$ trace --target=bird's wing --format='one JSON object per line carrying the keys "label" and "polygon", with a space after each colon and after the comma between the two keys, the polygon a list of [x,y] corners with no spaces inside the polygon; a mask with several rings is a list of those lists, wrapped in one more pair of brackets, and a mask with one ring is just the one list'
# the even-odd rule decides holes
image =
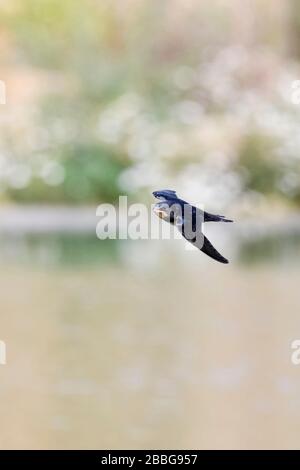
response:
{"label": "bird's wing", "polygon": [[219,253],[205,236],[204,236],[202,249],[201,247],[200,249],[201,251],[210,257],[221,263],[227,264],[230,262]]}
{"label": "bird's wing", "polygon": [[198,234],[195,240],[187,240],[189,241],[197,248],[210,257],[217,261],[222,263],[227,264],[230,262],[220,254],[214,247],[211,243],[201,232],[199,236]]}

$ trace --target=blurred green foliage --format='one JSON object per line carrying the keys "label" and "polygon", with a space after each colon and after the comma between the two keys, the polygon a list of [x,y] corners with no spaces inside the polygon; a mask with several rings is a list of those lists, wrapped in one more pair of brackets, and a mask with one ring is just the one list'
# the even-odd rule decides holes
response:
{"label": "blurred green foliage", "polygon": [[[219,164],[210,156],[222,152],[235,155],[234,159],[229,158],[224,173],[239,175],[242,192],[253,191],[266,195],[277,195],[289,202],[300,204],[300,183],[292,174],[299,171],[299,147],[287,148],[295,133],[291,126],[284,135],[274,128],[271,132],[253,120],[247,99],[254,96],[261,108],[266,111],[266,121],[281,114],[285,124],[290,120],[299,121],[299,113],[284,103],[274,81],[272,94],[264,81],[274,66],[274,55],[278,55],[276,66],[284,74],[289,66],[290,57],[281,58],[281,44],[284,36],[294,55],[300,28],[300,8],[296,0],[288,0],[287,19],[283,29],[277,11],[267,24],[261,22],[261,12],[272,12],[267,2],[257,0],[253,9],[257,28],[251,32],[254,48],[248,38],[237,26],[235,13],[243,14],[243,8],[212,2],[192,3],[185,11],[180,3],[170,10],[172,2],[146,1],[131,2],[80,0],[12,0],[8,7],[1,10],[0,16],[11,47],[9,66],[29,69],[33,74],[43,72],[40,82],[43,90],[38,96],[30,123],[33,144],[27,145],[18,134],[7,137],[2,130],[2,150],[8,154],[12,165],[18,167],[21,157],[31,167],[31,175],[26,184],[3,184],[5,195],[16,200],[27,202],[62,202],[83,203],[102,200],[115,201],[120,193],[137,189],[134,185],[121,183],[125,170],[145,164],[144,176],[151,175],[152,166],[161,164],[169,176],[178,168],[182,171],[190,162],[199,164],[199,173],[203,174],[202,163],[209,160],[211,169]],[[61,179],[43,177],[43,157],[46,163],[57,162],[64,171]],[[120,105],[120,98],[134,95],[139,105]],[[239,137],[226,135],[229,120],[235,127]],[[104,124],[105,135],[99,131],[99,121],[104,117],[108,118]],[[157,179],[148,177],[145,186],[157,183]],[[47,137],[40,142],[40,133]]]}
{"label": "blurred green foliage", "polygon": [[47,185],[45,189],[45,184],[41,179],[36,177],[32,179],[30,184],[24,188],[19,189],[9,188],[7,193],[20,202],[33,202],[37,201],[44,202],[53,202],[58,203],[61,201],[80,203],[88,203],[97,200],[103,200],[111,202],[115,201],[116,196],[119,192],[118,181],[118,177],[125,165],[114,152],[110,149],[100,145],[84,145],[78,144],[63,149],[60,161],[64,169],[64,179],[62,183],[54,186]]}
{"label": "blurred green foliage", "polygon": [[237,170],[242,173],[244,182],[247,189],[253,190],[262,193],[274,193],[277,191],[278,183],[282,175],[282,168],[273,152],[276,150],[276,144],[273,139],[271,139],[264,135],[254,134],[250,134],[245,137],[241,144]]}

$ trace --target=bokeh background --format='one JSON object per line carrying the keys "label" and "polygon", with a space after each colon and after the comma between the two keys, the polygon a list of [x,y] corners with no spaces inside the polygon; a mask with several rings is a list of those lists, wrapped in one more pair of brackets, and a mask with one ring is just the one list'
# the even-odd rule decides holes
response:
{"label": "bokeh background", "polygon": [[[291,341],[300,338],[300,178],[300,104],[292,84],[300,78],[300,6],[298,0],[84,0],[0,0],[0,78],[6,85],[6,104],[0,104],[0,338],[7,344],[7,365],[0,365],[0,448],[12,448],[124,448],[199,449],[300,448],[300,367],[291,363]],[[232,263],[225,267],[194,251],[187,251],[182,240],[97,240],[96,235],[96,206],[108,202],[117,205],[119,195],[128,195],[130,201],[152,205],[151,191],[163,188],[176,189],[183,198],[203,205],[209,210],[235,218],[235,225],[210,224],[205,233]]]}

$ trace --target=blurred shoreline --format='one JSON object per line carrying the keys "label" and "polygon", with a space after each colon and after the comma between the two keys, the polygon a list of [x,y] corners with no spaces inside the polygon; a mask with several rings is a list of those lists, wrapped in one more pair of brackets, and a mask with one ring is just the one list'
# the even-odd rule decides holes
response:
{"label": "blurred shoreline", "polygon": [[[100,217],[96,215],[96,206],[86,206],[82,207],[45,205],[15,205],[0,208],[0,238],[1,242],[0,253],[1,262],[21,262],[48,265],[80,264],[94,266],[109,262],[133,265],[133,260],[146,270],[148,264],[159,267],[163,259],[175,250],[174,255],[187,264],[190,259],[185,250],[191,251],[192,247],[184,241],[176,230],[169,232],[169,225],[153,215],[149,206],[148,217],[142,216],[139,220],[146,228],[146,238],[144,232],[141,238],[131,239],[128,228],[132,219],[127,212],[116,211],[116,217],[105,217],[110,226],[110,233],[114,233],[114,237],[109,237],[103,223],[101,232],[98,225]],[[300,258],[300,217],[298,213],[291,213],[287,216],[268,220],[250,218],[236,219],[234,224],[210,223],[204,224],[204,232],[219,248],[227,253],[231,261],[248,265],[273,262],[296,264]],[[118,235],[120,228],[123,235],[121,240]]]}
{"label": "blurred shoreline", "polygon": [[[99,218],[96,214],[97,205],[78,206],[70,205],[31,204],[15,205],[0,206],[0,235],[13,235],[53,233],[79,233],[94,234],[96,229],[96,225]],[[286,215],[281,215],[275,214],[266,218],[260,214],[260,217],[248,216],[241,217],[240,220],[235,220],[231,229],[239,235],[250,238],[275,234],[281,235],[291,233],[300,235],[300,213],[298,212],[290,212]],[[123,221],[129,218],[127,212],[119,212],[116,207],[116,219],[113,217],[106,217],[107,221],[113,224],[117,222],[117,228],[119,228],[119,221]],[[148,207],[149,216],[152,217],[150,204]],[[121,228],[127,227],[126,221]],[[148,223],[148,219],[144,217],[144,221]],[[222,227],[220,223],[217,226]]]}

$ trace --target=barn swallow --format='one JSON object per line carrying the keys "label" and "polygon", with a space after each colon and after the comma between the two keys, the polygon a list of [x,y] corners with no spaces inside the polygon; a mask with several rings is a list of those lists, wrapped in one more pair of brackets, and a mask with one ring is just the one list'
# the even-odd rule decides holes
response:
{"label": "barn swallow", "polygon": [[172,190],[161,190],[159,191],[154,191],[153,196],[161,201],[154,206],[153,210],[156,215],[178,228],[184,238],[207,255],[217,261],[226,264],[230,262],[218,252],[204,235],[202,231],[202,224],[205,222],[234,222],[220,215],[215,215],[202,210],[177,197],[176,191]]}

